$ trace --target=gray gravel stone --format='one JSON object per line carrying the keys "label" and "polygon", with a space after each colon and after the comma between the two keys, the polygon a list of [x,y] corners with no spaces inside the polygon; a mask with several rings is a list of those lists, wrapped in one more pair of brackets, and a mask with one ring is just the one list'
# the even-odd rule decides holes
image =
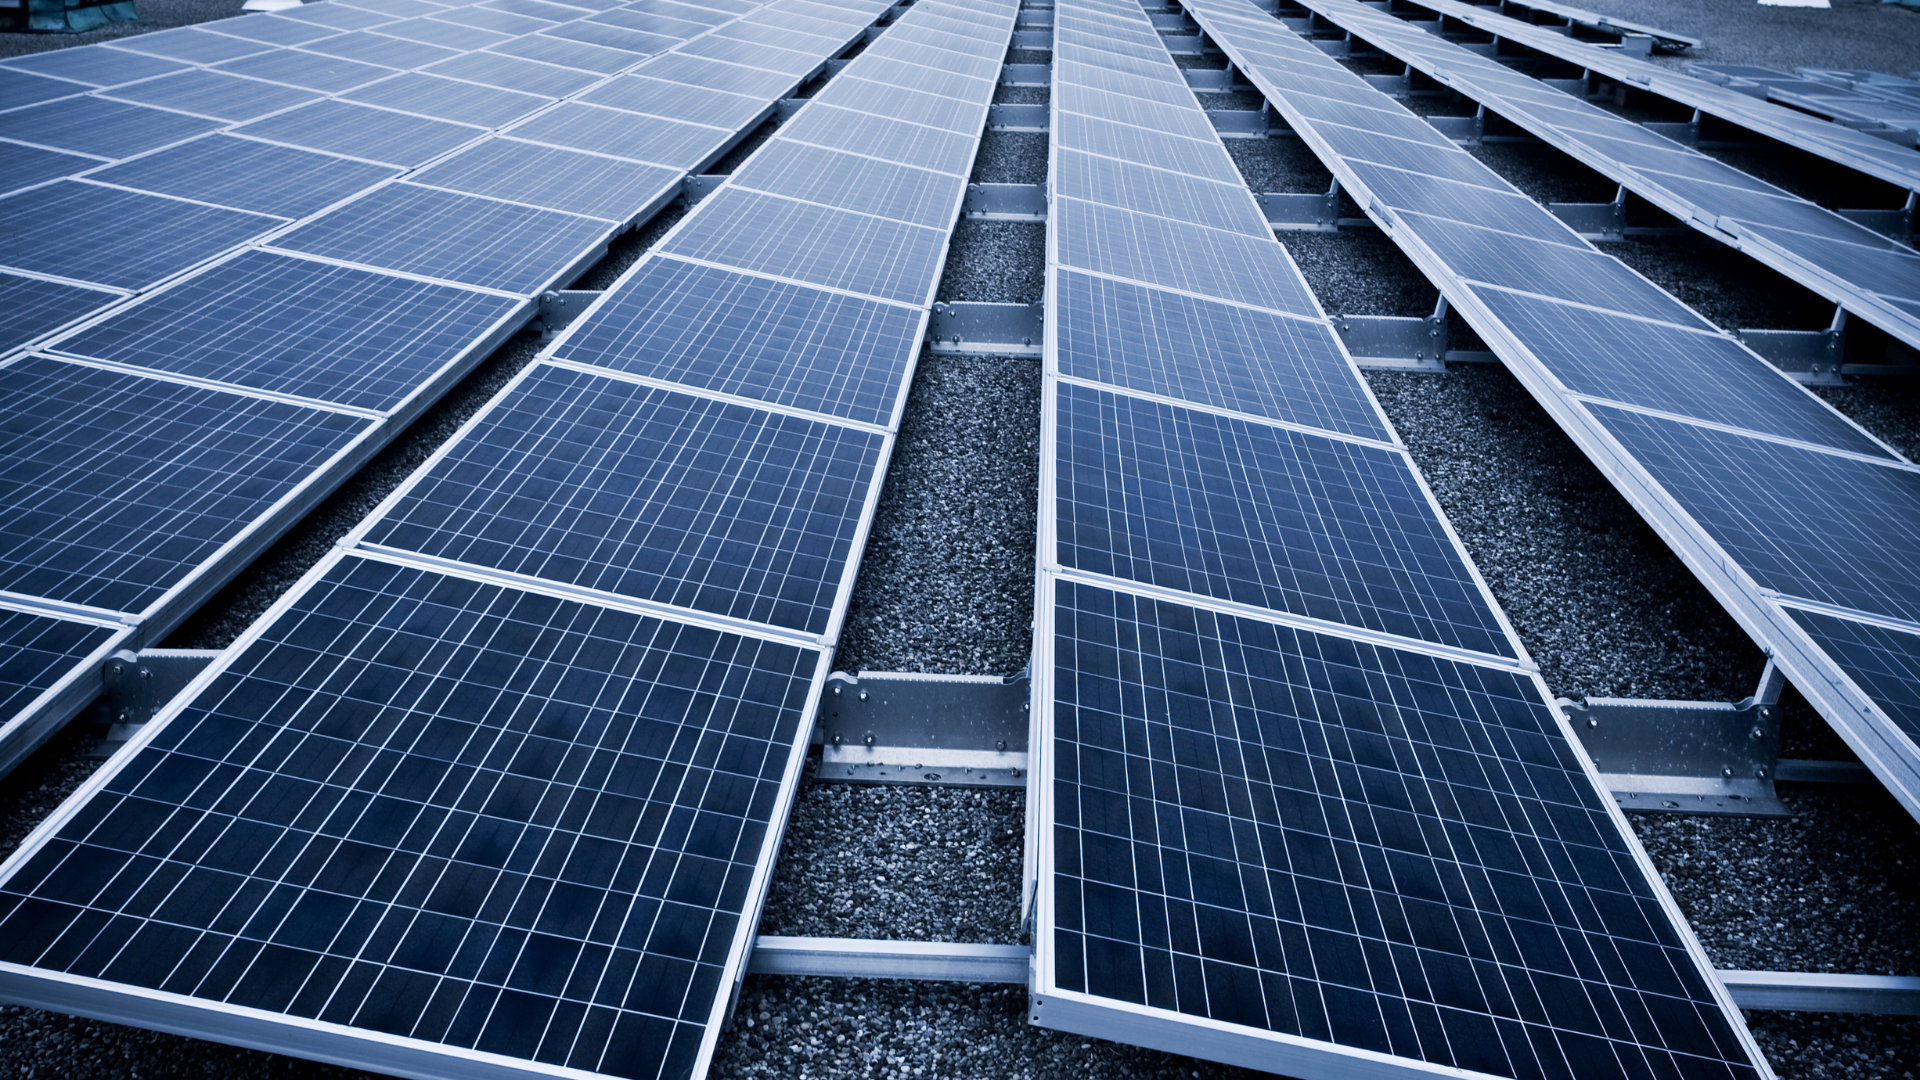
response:
{"label": "gray gravel stone", "polygon": [[951,236],[948,262],[936,296],[946,301],[1031,303],[1042,299],[1045,287],[1045,254],[1046,232],[1044,223],[962,218]]}
{"label": "gray gravel stone", "polygon": [[988,130],[984,135],[975,160],[971,181],[977,183],[1043,183],[1047,177],[1049,136],[1045,133]]}

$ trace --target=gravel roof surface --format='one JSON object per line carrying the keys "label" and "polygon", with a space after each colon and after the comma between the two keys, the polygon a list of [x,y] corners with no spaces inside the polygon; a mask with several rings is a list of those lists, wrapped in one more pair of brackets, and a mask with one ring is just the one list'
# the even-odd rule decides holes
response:
{"label": "gravel roof surface", "polygon": [[[1751,693],[1760,653],[1502,367],[1458,364],[1444,376],[1370,372],[1367,378],[1556,694],[1730,699]],[[1040,371],[1032,360],[922,355],[840,646],[839,668],[1005,674],[1026,662],[1031,634]],[[1920,974],[1920,847],[1913,821],[1876,787],[1781,786],[1794,817],[1780,821],[1640,815],[1630,819],[1718,966]],[[1020,791],[856,786],[807,781],[799,793],[762,921],[763,933],[1017,942],[1023,796]],[[721,1039],[713,1076],[1076,1077],[1208,1078],[1257,1075],[1215,1064],[1031,1027],[1019,987],[750,976]],[[1761,8],[1746,0],[1587,0],[1586,7],[1707,37],[1697,59],[1908,70],[1920,61],[1920,15],[1865,0],[1836,0],[1833,12]],[[223,646],[538,350],[537,337],[519,335],[166,643],[190,648]],[[18,1007],[0,1007],[0,1077],[346,1077],[354,1071]],[[1702,239],[1661,236],[1608,249],[1724,326],[1824,326],[1818,305]],[[1749,1023],[1783,1077],[1911,1077],[1920,1072],[1920,1020],[1753,1012]],[[1377,229],[1280,234],[1329,313],[1427,315],[1437,293]],[[941,299],[1031,302],[1042,295],[1045,228],[1028,223],[963,221],[953,237]],[[0,783],[0,851],[11,846],[95,768],[77,725]],[[1907,454],[1920,450],[1920,399],[1905,387],[1860,383],[1819,393]],[[1330,177],[1297,139],[1227,142],[1255,191],[1325,191]],[[1539,199],[1588,200],[1602,185],[1534,147],[1483,146],[1480,158]],[[0,35],[0,51],[53,47],[237,13],[239,0],[140,0],[144,21],[71,37]],[[1045,179],[1046,136],[989,132],[973,180],[1034,183]],[[1831,758],[1850,755],[1791,690],[1783,701],[1783,754]],[[617,242],[576,288],[604,288],[677,217],[677,210]],[[1257,94],[1200,94],[1208,108],[1258,108]],[[1045,88],[1000,87],[996,101],[1045,104]],[[1483,347],[1456,326],[1453,348]]]}

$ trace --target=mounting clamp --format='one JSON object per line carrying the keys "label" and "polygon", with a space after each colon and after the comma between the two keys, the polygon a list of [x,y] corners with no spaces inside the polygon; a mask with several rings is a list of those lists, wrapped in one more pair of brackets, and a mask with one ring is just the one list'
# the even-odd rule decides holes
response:
{"label": "mounting clamp", "polygon": [[935,353],[1031,357],[1042,356],[1044,303],[935,302],[927,329],[928,344]]}
{"label": "mounting clamp", "polygon": [[106,733],[88,756],[106,758],[126,743],[221,652],[217,650],[146,649],[138,652],[123,649],[105,660],[102,670],[102,694],[96,715],[96,721],[106,725]]}
{"label": "mounting clamp", "polygon": [[823,751],[817,779],[867,783],[929,783],[970,786],[1026,786],[1030,722],[1030,680],[1026,670],[1009,677],[862,672],[856,677],[839,671],[830,675],[814,726]]}

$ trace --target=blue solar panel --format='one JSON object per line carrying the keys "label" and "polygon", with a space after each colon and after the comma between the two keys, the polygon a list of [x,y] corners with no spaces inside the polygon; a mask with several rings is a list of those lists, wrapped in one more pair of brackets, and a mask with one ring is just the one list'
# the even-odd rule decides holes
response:
{"label": "blue solar panel", "polygon": [[1227,185],[1195,176],[1087,154],[1063,148],[1054,157],[1052,182],[1059,195],[1266,238],[1273,228],[1250,197],[1245,184]]}
{"label": "blue solar panel", "polygon": [[852,545],[875,477],[884,438],[875,433],[727,404],[565,369],[542,367],[504,397],[370,528],[365,542],[816,634],[826,634],[838,594],[851,576]]}
{"label": "blue solar panel", "polygon": [[549,98],[419,73],[407,73],[344,95],[349,100],[460,123],[496,128],[521,118],[551,103]]}
{"label": "blue solar panel", "polygon": [[816,97],[820,102],[860,112],[874,113],[970,135],[984,126],[986,106],[978,97],[968,101],[910,90],[886,84],[867,81],[849,74],[844,74],[830,82]]}
{"label": "blue solar panel", "polygon": [[688,19],[648,13],[630,8],[618,8],[596,15],[586,21],[593,23],[620,27],[681,40],[689,39],[710,29],[709,24]]}
{"label": "blue solar panel", "polygon": [[509,36],[515,36],[535,32],[553,23],[546,20],[514,14],[488,7],[477,6],[455,8],[432,15],[430,19],[455,25],[478,28]]}
{"label": "blue solar panel", "polygon": [[74,175],[99,166],[101,162],[96,159],[17,144],[7,144],[5,153],[0,155],[0,194],[6,194],[58,178]]}
{"label": "blue solar panel", "polygon": [[1229,418],[1062,383],[1056,420],[1057,558],[1069,568],[1487,653],[1514,655],[1502,627],[1400,452]]}
{"label": "blue solar panel", "polygon": [[1317,316],[1313,298],[1281,247],[1269,236],[1251,237],[1056,196],[1053,201],[1053,221],[1060,264],[1286,312]]}
{"label": "blue solar panel", "polygon": [[393,410],[447,365],[464,356],[522,306],[517,300],[260,251],[249,251],[158,293],[58,344],[60,352],[372,410]]}
{"label": "blue solar panel", "polygon": [[32,74],[0,65],[0,101],[6,101],[9,108],[18,108],[85,92],[90,87],[76,83]]}
{"label": "blue solar panel", "polygon": [[9,273],[0,273],[0,353],[12,350],[36,338],[102,309],[119,300],[121,295]]}
{"label": "blue solar panel", "polygon": [[[1699,958],[1656,897],[1630,841],[1534,683],[1520,675],[1061,582],[1054,607],[1050,817],[1042,983],[1061,990],[1343,1048],[1502,1076],[1664,1075],[1757,1078],[1760,1074]],[[1275,1065],[1300,1043],[1263,1042]],[[1361,1058],[1315,1062],[1330,1071]]]}
{"label": "blue solar panel", "polygon": [[888,116],[861,113],[820,104],[809,104],[780,128],[782,141],[802,142],[900,161],[911,161],[931,169],[962,177],[967,176],[977,143],[973,134],[947,131],[914,124]]}
{"label": "blue solar panel", "polygon": [[159,57],[146,56],[100,45],[84,45],[29,54],[8,59],[0,68],[28,72],[65,79],[95,87],[116,86],[181,70],[185,65]]}
{"label": "blue solar panel", "polygon": [[395,184],[376,190],[275,240],[275,247],[524,295],[567,284],[561,277],[603,246],[608,230],[602,221],[408,184]]}
{"label": "blue solar panel", "polygon": [[659,257],[628,279],[556,349],[557,358],[873,424],[890,426],[901,399],[907,372],[919,350],[920,311]]}
{"label": "blue solar panel", "polygon": [[121,631],[113,628],[13,610],[0,610],[0,724],[4,724],[70,673]]}
{"label": "blue solar panel", "polygon": [[237,246],[283,223],[274,218],[72,181],[63,181],[0,199],[0,265],[120,288],[139,289]]}
{"label": "blue solar panel", "polygon": [[499,42],[513,35],[447,21],[437,18],[421,17],[383,24],[378,29],[378,33],[418,42],[466,51],[477,50]]}
{"label": "blue solar panel", "polygon": [[1222,147],[1215,142],[1189,138],[1091,117],[1063,113],[1057,116],[1053,136],[1060,146],[1231,184],[1245,184],[1239,172]]}
{"label": "blue solar panel", "polygon": [[846,42],[846,33],[824,35],[811,33],[788,26],[764,24],[755,19],[736,22],[715,32],[715,38],[735,40],[802,52],[827,54],[838,51]]}
{"label": "blue solar panel", "polygon": [[[218,26],[208,27],[211,31],[278,46],[286,47],[330,36],[348,27],[334,27],[314,20],[316,15],[355,11],[330,2],[291,10],[288,17],[260,14],[220,20]],[[377,17],[372,22],[388,21]]]}
{"label": "blue solar panel", "polygon": [[398,169],[219,134],[199,139],[102,170],[92,178],[118,185],[289,218],[301,218],[397,174]]}
{"label": "blue solar panel", "polygon": [[640,59],[638,55],[621,50],[606,48],[539,34],[532,34],[505,42],[490,48],[488,52],[524,58],[603,75],[611,74],[629,67]]}
{"label": "blue solar panel", "polygon": [[678,51],[682,55],[707,58],[783,74],[793,78],[807,74],[820,65],[821,61],[812,54],[797,52],[751,43],[708,36],[683,45]]}
{"label": "blue solar panel", "polygon": [[110,47],[195,64],[212,64],[259,52],[269,48],[267,44],[210,32],[194,27],[180,28],[140,34],[107,43]]}
{"label": "blue solar panel", "polygon": [[731,20],[736,15],[723,9],[676,3],[671,0],[637,0],[626,5],[624,9],[682,20],[696,21],[709,26],[717,26]]}
{"label": "blue solar panel", "polygon": [[241,122],[315,100],[320,96],[314,92],[202,69],[190,70],[110,91],[112,97],[138,104],[157,106],[232,122]]}
{"label": "blue solar panel", "polygon": [[416,166],[483,136],[484,129],[334,100],[325,100],[236,128],[238,134],[404,167]]}
{"label": "blue solar panel", "polygon": [[354,7],[394,19],[425,16],[444,10],[444,6],[424,0],[336,0],[343,6]]}
{"label": "blue solar panel", "polygon": [[543,32],[547,35],[630,52],[642,57],[666,51],[679,43],[680,39],[592,21],[580,21],[558,25]]}
{"label": "blue solar panel", "polygon": [[659,203],[665,194],[679,190],[685,177],[683,170],[652,166],[504,138],[488,140],[410,176],[410,182],[533,205],[624,223]]}
{"label": "blue solar panel", "polygon": [[523,139],[689,171],[713,154],[729,135],[727,131],[614,109],[566,102],[511,129],[507,134]]}
{"label": "blue solar panel", "polygon": [[947,231],[929,229],[727,187],[710,197],[700,216],[675,233],[664,251],[766,274],[917,305],[929,304],[937,270],[945,250]]}
{"label": "blue solar panel", "polygon": [[1379,203],[1397,210],[1410,211],[1508,232],[1545,243],[1582,247],[1586,245],[1575,232],[1549,214],[1542,214],[1539,204],[1516,191],[1497,191],[1481,185],[1454,182],[1402,169],[1357,162],[1350,165],[1363,186]]}
{"label": "blue solar panel", "polygon": [[315,53],[281,49],[220,64],[217,69],[281,84],[335,94],[391,76],[393,69]]}
{"label": "blue solar panel", "polygon": [[351,558],[337,565],[139,753],[113,765],[106,787],[0,885],[0,956],[9,961],[188,996],[214,1020],[249,1024],[246,1041],[283,1039],[317,1021],[363,1039],[410,1038],[456,1073],[484,1054],[638,1080],[698,1075],[745,950],[786,787],[805,746],[804,710],[819,658],[816,652]]}
{"label": "blue solar panel", "polygon": [[421,67],[457,55],[457,50],[447,49],[364,31],[355,31],[301,45],[303,50],[365,63],[403,70]]}
{"label": "blue solar panel", "polygon": [[88,96],[58,100],[0,115],[0,137],[110,159],[124,158],[207,132],[219,126],[215,121]]}
{"label": "blue solar panel", "polygon": [[431,73],[482,84],[550,97],[559,97],[571,94],[598,81],[599,77],[594,74],[487,52],[466,55],[436,64],[425,70]]}
{"label": "blue solar panel", "polygon": [[30,356],[0,372],[0,590],[137,614],[150,606],[318,470],[368,426],[364,419]]}
{"label": "blue solar panel", "polygon": [[1920,743],[1920,635],[1853,620],[1788,607],[1786,611],[1823,651],[1835,658],[1840,668],[1909,739]]}
{"label": "blue solar panel", "polygon": [[1393,438],[1327,325],[1063,270],[1057,273],[1054,303],[1058,370],[1061,375],[1379,441]]}
{"label": "blue solar panel", "polygon": [[739,94],[634,75],[615,78],[582,94],[578,100],[588,103],[698,123],[733,131],[742,129],[768,111],[769,103],[764,97]]}
{"label": "blue solar panel", "polygon": [[569,21],[582,15],[583,10],[537,0],[487,0],[482,7],[509,13],[524,17],[540,19],[549,24]]}
{"label": "blue solar panel", "polygon": [[648,60],[632,73],[764,99],[770,99],[783,94],[794,86],[795,78],[782,73],[759,70],[679,52],[674,52]]}
{"label": "blue solar panel", "polygon": [[958,176],[886,162],[777,138],[734,174],[734,182],[744,187],[933,228],[950,229],[958,213],[966,182]]}
{"label": "blue solar panel", "polygon": [[[392,23],[395,18],[360,7],[330,3],[306,3],[279,13],[276,22],[293,20],[334,31],[358,30]],[[241,25],[229,20],[222,20],[222,27]]]}

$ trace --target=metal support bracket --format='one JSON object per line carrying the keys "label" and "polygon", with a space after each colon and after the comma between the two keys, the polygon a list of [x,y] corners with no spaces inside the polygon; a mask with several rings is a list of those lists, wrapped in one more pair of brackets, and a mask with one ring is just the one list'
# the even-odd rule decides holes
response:
{"label": "metal support bracket", "polygon": [[823,750],[817,779],[869,783],[930,783],[973,786],[1026,786],[1029,741],[1030,681],[1026,671],[1007,677],[862,672],[858,677],[839,672],[830,675],[814,728]]}
{"label": "metal support bracket", "polygon": [[1176,56],[1202,56],[1206,50],[1204,35],[1197,33],[1168,33],[1163,31],[1160,36],[1169,53]]}
{"label": "metal support bracket", "polygon": [[1905,244],[1915,239],[1916,200],[1920,198],[1920,193],[1909,192],[1904,207],[1897,209],[1842,209],[1835,211],[1839,215]]}
{"label": "metal support bracket", "polygon": [[1472,117],[1427,117],[1427,122],[1444,136],[1463,146],[1479,146],[1485,139],[1486,111],[1481,105]]}
{"label": "metal support bracket", "polygon": [[1182,70],[1190,89],[1200,92],[1227,92],[1233,89],[1235,71],[1230,65],[1221,69],[1209,69],[1191,68]]}
{"label": "metal support bracket", "polygon": [[804,98],[791,97],[779,99],[776,103],[774,115],[777,123],[784,123],[793,117],[810,99]]}
{"label": "metal support bracket", "polygon": [[1645,121],[1641,125],[1651,132],[1692,147],[1699,147],[1702,115],[1700,110],[1695,109],[1689,121],[1679,122]]}
{"label": "metal support bracket", "polygon": [[100,720],[107,725],[106,733],[88,756],[106,758],[126,743],[199,673],[222,653],[217,650],[146,649],[138,652],[123,650],[114,654],[103,664]]}
{"label": "metal support bracket", "polygon": [[990,130],[1047,133],[1050,129],[1049,106],[1042,104],[990,104],[987,124]]}
{"label": "metal support bracket", "polygon": [[1269,115],[1265,109],[1257,110],[1208,110],[1207,115],[1221,138],[1263,139],[1268,137]]}
{"label": "metal support bracket", "polygon": [[1625,240],[1626,220],[1626,190],[1623,184],[1618,189],[1615,199],[1608,203],[1548,203],[1547,209],[1586,240],[1598,242],[1617,242]]}
{"label": "metal support bracket", "polygon": [[1774,789],[1780,726],[1777,702],[1785,678],[1769,658],[1755,694],[1739,703],[1593,698],[1577,703],[1561,698],[1560,703],[1616,801],[1624,810],[1769,817],[1788,816]]}
{"label": "metal support bracket", "polygon": [[566,327],[603,294],[599,290],[562,290],[545,292],[539,299],[539,316],[541,333],[545,337],[550,337]]}
{"label": "metal support bracket", "polygon": [[1169,12],[1149,14],[1149,18],[1157,31],[1188,32],[1192,31],[1192,24],[1183,11],[1169,11]]}
{"label": "metal support bracket", "polygon": [[1044,222],[1047,217],[1047,191],[1045,183],[969,183],[963,202],[962,212],[964,217],[994,220]]}
{"label": "metal support bracket", "polygon": [[1053,46],[1053,33],[1051,29],[1018,29],[1014,32],[1012,47],[1020,50],[1051,51]]}
{"label": "metal support bracket", "polygon": [[1000,84],[1004,86],[1022,86],[1043,87],[1051,85],[1051,64],[1004,64]]}
{"label": "metal support bracket", "polygon": [[1444,373],[1447,354],[1446,300],[1441,296],[1433,315],[1423,318],[1408,317],[1339,315],[1332,319],[1343,343],[1358,366],[1364,369],[1414,371]]}
{"label": "metal support bracket", "polygon": [[1772,330],[1737,329],[1736,334],[1741,342],[1796,381],[1810,385],[1842,385],[1846,314],[1843,308],[1837,310],[1832,325],[1825,331]]}
{"label": "metal support bracket", "polygon": [[1026,984],[1032,955],[1031,946],[943,942],[763,936],[756,938],[746,969],[751,974],[861,978],[887,978],[976,983]]}
{"label": "metal support bracket", "polygon": [[683,195],[687,209],[691,209],[726,181],[729,177],[725,174],[688,175],[683,182]]}
{"label": "metal support bracket", "polygon": [[1009,356],[1039,358],[1042,354],[1044,303],[936,302],[928,326],[928,345],[935,353]]}

